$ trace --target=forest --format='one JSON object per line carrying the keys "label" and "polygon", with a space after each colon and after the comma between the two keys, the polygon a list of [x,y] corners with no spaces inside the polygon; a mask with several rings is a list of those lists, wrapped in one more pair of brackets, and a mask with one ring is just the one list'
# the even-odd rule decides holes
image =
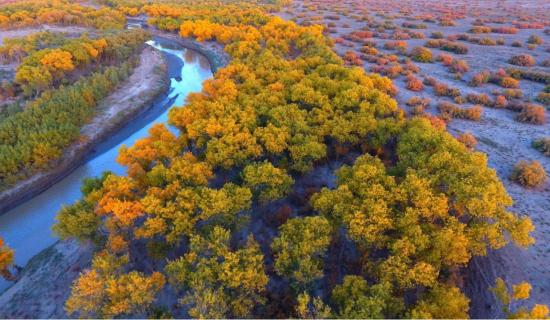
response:
{"label": "forest", "polygon": [[[332,43],[318,26],[302,26],[273,17],[256,7],[247,9],[229,4],[223,7],[148,5],[138,8],[150,16],[150,23],[168,31],[177,29],[180,35],[203,41],[214,40],[223,44],[232,61],[203,84],[203,92],[190,95],[185,106],[171,109],[168,123],[179,130],[176,134],[160,123],[151,129],[149,137],[121,150],[117,161],[127,167],[128,177],[109,174],[85,182],[83,199],[59,212],[54,230],[60,237],[94,241],[100,248],[93,259],[93,267],[75,282],[66,307],[70,315],[110,317],[138,314],[208,318],[240,317],[331,317],[354,318],[404,317],[467,318],[469,300],[458,287],[460,271],[471,259],[512,242],[524,248],[533,243],[531,220],[508,211],[512,201],[482,152],[472,151],[424,117],[407,119],[390,95],[395,91],[390,80],[346,65],[331,49]],[[335,172],[335,186],[304,186],[305,175],[322,167],[343,162],[350,161]],[[158,297],[170,294],[177,296],[178,307],[164,304]],[[539,306],[524,314],[539,315]]]}
{"label": "forest", "polygon": [[[421,111],[428,102],[419,98],[408,100],[418,111],[407,114],[396,99],[398,89],[382,68],[367,72],[356,54],[339,55],[325,26],[285,20],[273,13],[292,3],[286,0],[162,1],[101,0],[101,10],[67,1],[33,0],[0,7],[0,28],[14,28],[49,23],[93,27],[95,32],[69,37],[47,31],[4,42],[0,49],[0,60],[17,65],[12,92],[26,99],[23,106],[0,117],[0,190],[51,167],[68,146],[83,138],[79,130],[93,117],[100,102],[130,75],[137,62],[136,54],[151,34],[140,29],[122,30],[126,17],[146,16],[150,27],[201,43],[218,43],[231,61],[203,83],[201,92],[190,93],[183,105],[170,108],[167,124],[154,123],[146,137],[120,149],[116,161],[127,169],[124,175],[109,172],[83,180],[81,199],[60,209],[52,229],[57,237],[95,246],[90,268],[84,269],[73,283],[64,307],[68,317],[100,318],[469,318],[471,298],[463,290],[467,269],[472,260],[511,245],[525,250],[535,243],[533,220],[513,209],[514,202],[485,153],[476,149],[473,135],[452,136],[445,126],[454,119],[479,120],[484,114],[480,103],[466,109],[448,101],[437,104],[438,117]],[[547,318],[549,308],[539,301],[530,301],[530,282],[508,283],[499,277],[491,290],[506,318]],[[429,85],[447,98],[456,99],[452,86],[421,80],[411,74],[406,79],[409,90],[419,92]],[[0,239],[0,274],[6,279],[13,278],[14,251]],[[432,51],[420,46],[411,51],[412,61],[432,63]],[[460,45],[444,40],[433,45],[458,54],[466,54]],[[501,83],[509,74],[479,75],[480,85],[491,81]],[[526,180],[531,164],[524,163],[514,171],[516,181]],[[535,123],[538,118],[525,108],[518,114],[518,121]],[[455,62],[448,65],[453,74],[470,70],[466,62]],[[548,140],[533,141],[535,148],[548,155]],[[420,25],[405,24],[408,29],[423,29]],[[394,42],[390,50],[404,45]]]}
{"label": "forest", "polygon": [[[80,138],[80,128],[94,116],[96,106],[122,81],[128,77],[137,61],[130,59],[143,45],[143,41],[149,36],[143,30],[131,30],[109,34],[104,37],[91,40],[86,34],[76,39],[52,41],[57,36],[46,34],[36,37],[48,39],[45,43],[62,45],[36,50],[29,50],[21,60],[15,75],[15,86],[26,96],[37,97],[27,101],[21,109],[4,117],[0,123],[0,189],[5,188],[41,170],[51,167],[54,161],[61,156],[65,148]],[[32,43],[38,40],[31,37],[24,42]],[[8,42],[4,47],[13,45]]]}

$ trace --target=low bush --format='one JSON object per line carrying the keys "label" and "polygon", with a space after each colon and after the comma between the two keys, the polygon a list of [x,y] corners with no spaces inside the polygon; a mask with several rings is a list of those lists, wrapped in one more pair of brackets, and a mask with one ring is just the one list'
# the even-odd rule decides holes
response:
{"label": "low bush", "polygon": [[485,26],[474,26],[468,31],[471,33],[477,34],[484,33],[491,33],[492,31],[493,30],[489,27]]}
{"label": "low bush", "polygon": [[487,94],[477,94],[471,93],[466,96],[466,99],[469,103],[483,105],[488,106],[492,106],[492,102],[490,98]]}
{"label": "low bush", "polygon": [[428,63],[432,62],[432,52],[428,48],[422,47],[417,47],[413,48],[410,55],[414,61],[419,62]]}
{"label": "low bush", "polygon": [[448,54],[442,53],[437,58],[437,60],[441,62],[442,64],[446,66],[450,66],[451,65],[453,61],[453,57],[452,56]]}
{"label": "low bush", "polygon": [[468,72],[469,70],[469,66],[465,60],[453,60],[450,66],[450,71],[454,73],[458,73],[462,74]]}
{"label": "low bush", "polygon": [[412,96],[406,103],[407,105],[411,107],[421,105],[427,108],[430,104],[431,103],[431,99],[427,98],[423,98],[416,96]]}
{"label": "low bush", "polygon": [[543,41],[541,37],[537,35],[532,35],[528,37],[527,43],[530,44],[539,45],[543,44]]}
{"label": "low bush", "polygon": [[476,73],[469,82],[470,86],[477,87],[481,86],[489,81],[490,77],[490,72],[488,71],[481,71],[483,72]]}
{"label": "low bush", "polygon": [[491,29],[493,33],[506,34],[516,34],[518,31],[518,29],[513,27],[493,27]]}
{"label": "low bush", "polygon": [[537,95],[536,100],[546,106],[550,106],[550,93],[545,92],[541,92]]}
{"label": "low bush", "polygon": [[474,150],[477,144],[477,140],[473,134],[467,132],[466,133],[460,134],[457,138],[457,140],[464,144],[469,150]]}
{"label": "low bush", "polygon": [[495,99],[493,106],[496,108],[504,108],[507,106],[508,102],[505,96],[501,95],[498,95]]}
{"label": "low bush", "polygon": [[542,137],[544,138],[540,138],[533,141],[532,146],[536,149],[543,153],[546,156],[550,157],[550,137]]}
{"label": "low bush", "polygon": [[536,63],[535,59],[530,55],[526,54],[522,54],[520,55],[513,56],[507,61],[511,64],[520,66],[529,67],[534,66]]}
{"label": "low bush", "polygon": [[442,115],[444,119],[447,118],[454,118],[465,119],[469,120],[476,121],[480,120],[482,115],[483,111],[482,107],[478,105],[473,106],[469,108],[461,108],[456,105],[452,103],[442,101],[438,105],[438,109]]}
{"label": "low bush", "polygon": [[415,91],[422,91],[424,88],[424,86],[421,80],[416,77],[412,75],[409,75],[407,78],[406,83],[406,87],[408,90]]}
{"label": "low bush", "polygon": [[447,96],[449,91],[449,87],[445,84],[437,82],[433,86],[434,92],[436,96]]}
{"label": "low bush", "polygon": [[519,88],[519,81],[511,77],[503,77],[502,79],[501,77],[500,83],[499,83],[501,87],[511,89],[515,89]]}
{"label": "low bush", "polygon": [[522,160],[516,164],[514,168],[510,177],[511,180],[523,186],[530,188],[538,187],[545,183],[547,175],[544,169],[541,164],[537,161],[531,161],[529,162]]}
{"label": "low bush", "polygon": [[541,125],[540,124],[545,124],[546,120],[545,108],[539,105],[527,104],[522,109],[520,113],[516,119],[521,122]]}
{"label": "low bush", "polygon": [[441,46],[441,49],[447,51],[452,52],[458,54],[464,54],[468,53],[468,49],[467,46],[460,43],[454,42],[447,42]]}
{"label": "low bush", "polygon": [[443,33],[438,31],[436,32],[432,32],[430,35],[431,38],[434,39],[443,39],[444,37]]}

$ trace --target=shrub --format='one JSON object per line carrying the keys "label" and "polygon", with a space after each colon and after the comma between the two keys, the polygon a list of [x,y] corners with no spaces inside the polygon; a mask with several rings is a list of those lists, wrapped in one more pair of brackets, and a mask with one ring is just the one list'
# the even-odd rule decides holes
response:
{"label": "shrub", "polygon": [[441,46],[441,49],[447,51],[452,52],[458,54],[465,54],[469,51],[468,50],[467,46],[464,45],[459,43],[453,42],[447,42]]}
{"label": "shrub", "polygon": [[433,39],[443,39],[444,37],[443,33],[438,31],[436,32],[432,32],[430,36]]}
{"label": "shrub", "polygon": [[412,75],[409,75],[407,78],[407,82],[406,87],[408,90],[415,91],[422,91],[424,88],[424,86],[421,80]]}
{"label": "shrub", "polygon": [[519,99],[523,97],[523,93],[521,90],[515,89],[506,89],[502,91],[502,95],[503,95],[508,99]]}
{"label": "shrub", "polygon": [[465,60],[454,60],[451,65],[450,68],[451,72],[456,73],[464,73],[469,71],[469,66]]}
{"label": "shrub", "polygon": [[449,87],[445,84],[436,82],[433,86],[434,91],[435,95],[440,96],[446,96],[454,98],[455,97],[460,96],[460,90],[457,88],[451,88]]}
{"label": "shrub", "polygon": [[437,60],[441,62],[442,64],[446,66],[450,66],[451,65],[453,61],[453,57],[452,56],[448,54],[442,53],[437,58]]}
{"label": "shrub", "polygon": [[550,106],[550,93],[545,92],[541,92],[537,95],[536,100],[539,102],[545,105],[546,106]]}
{"label": "shrub", "polygon": [[492,30],[493,33],[506,34],[516,34],[518,31],[518,29],[513,27],[493,27]]}
{"label": "shrub", "polygon": [[456,24],[453,20],[447,19],[442,19],[441,21],[440,19],[439,25],[442,26],[455,26]]}
{"label": "shrub", "polygon": [[469,108],[461,108],[451,103],[442,101],[438,105],[438,109],[444,118],[457,118],[471,120],[476,121],[480,120],[483,110],[481,106],[477,105],[473,106]]}
{"label": "shrub", "polygon": [[488,71],[483,71],[474,75],[471,80],[469,84],[474,87],[478,87],[481,86],[489,81],[490,77],[490,72]]}
{"label": "shrub", "polygon": [[363,64],[362,60],[360,58],[357,54],[352,51],[347,51],[344,56],[343,58],[346,63],[347,64],[351,65],[362,66]]}
{"label": "shrub", "polygon": [[432,62],[432,52],[428,48],[422,47],[414,47],[411,52],[411,56],[413,60],[419,62],[428,63]]}
{"label": "shrub", "polygon": [[475,26],[468,31],[471,33],[477,34],[482,33],[489,33],[493,30],[489,27],[485,26]]}
{"label": "shrub", "polygon": [[477,141],[475,137],[471,133],[465,132],[467,133],[460,134],[457,138],[457,140],[464,144],[468,149],[473,150],[474,150],[477,144]]}
{"label": "shrub", "polygon": [[528,104],[523,107],[523,108],[517,118],[518,121],[527,123],[536,124],[544,124],[546,121],[546,116],[544,107],[538,105]]}
{"label": "shrub", "polygon": [[471,93],[466,96],[466,100],[470,103],[474,104],[478,104],[487,106],[491,106],[492,104],[492,102],[490,98],[487,94],[477,94]]}
{"label": "shrub", "polygon": [[508,68],[507,71],[511,76],[517,79],[524,79],[536,82],[538,82],[546,84],[550,84],[550,73],[542,71],[522,70],[515,68]]}
{"label": "shrub", "polygon": [[497,108],[504,108],[506,107],[508,102],[505,96],[501,95],[499,95],[495,98],[494,107]]}
{"label": "shrub", "polygon": [[445,42],[444,40],[440,39],[431,39],[425,42],[425,46],[431,48],[438,48],[442,47]]}
{"label": "shrub", "polygon": [[521,160],[514,168],[510,177],[511,180],[523,186],[530,188],[537,187],[541,185],[546,181],[547,177],[546,173],[544,169],[540,163],[536,161],[532,161],[528,162],[523,160]]}
{"label": "shrub", "polygon": [[518,55],[511,57],[508,61],[509,63],[515,65],[527,67],[534,66],[536,63],[535,59],[530,55],[526,54],[520,54],[522,55]]}
{"label": "shrub", "polygon": [[431,77],[427,77],[423,80],[423,84],[427,86],[434,86],[437,82],[437,80],[435,78]]}
{"label": "shrub", "polygon": [[527,43],[530,44],[539,45],[543,43],[543,40],[537,35],[532,35],[528,37]]}
{"label": "shrub", "polygon": [[502,86],[504,88],[515,89],[519,88],[519,81],[511,77],[503,77],[502,79],[501,77],[500,86]]}
{"label": "shrub", "polygon": [[407,47],[407,43],[404,41],[390,41],[385,43],[384,48],[388,50],[396,50],[404,53],[405,52]]}
{"label": "shrub", "polygon": [[428,98],[423,98],[416,96],[412,96],[406,103],[407,105],[411,107],[418,106],[420,105],[425,107],[429,107],[429,105],[431,102],[432,101]]}
{"label": "shrub", "polygon": [[542,137],[544,138],[540,138],[533,141],[532,146],[536,149],[540,151],[546,156],[550,157],[550,137]]}

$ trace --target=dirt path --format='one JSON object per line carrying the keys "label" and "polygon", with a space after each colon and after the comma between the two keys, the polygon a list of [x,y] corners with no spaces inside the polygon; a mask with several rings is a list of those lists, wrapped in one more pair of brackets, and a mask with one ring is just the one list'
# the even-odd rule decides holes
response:
{"label": "dirt path", "polygon": [[85,140],[74,144],[65,151],[64,155],[52,169],[35,175],[0,193],[0,212],[4,212],[25,200],[38,194],[64,177],[79,165],[88,152],[100,141],[115,131],[142,109],[148,107],[155,97],[167,87],[163,57],[161,53],[147,46],[140,55],[140,62],[131,75],[118,89],[101,102],[98,108],[99,114],[88,124],[83,127],[81,133]]}

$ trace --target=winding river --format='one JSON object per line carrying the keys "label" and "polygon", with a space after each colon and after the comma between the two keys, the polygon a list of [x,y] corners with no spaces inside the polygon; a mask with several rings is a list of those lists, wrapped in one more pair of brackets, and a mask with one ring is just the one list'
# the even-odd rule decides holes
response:
{"label": "winding river", "polygon": [[[93,153],[88,156],[87,161],[62,180],[39,195],[0,216],[0,235],[10,247],[15,250],[15,263],[20,266],[24,265],[35,255],[57,241],[51,230],[56,214],[63,205],[71,204],[81,197],[80,186],[83,178],[100,175],[103,171],[111,171],[117,174],[125,174],[125,168],[117,164],[115,160],[121,145],[131,146],[137,140],[146,136],[149,128],[155,123],[167,121],[168,111],[172,105],[181,106],[189,93],[200,91],[204,80],[212,77],[211,67],[206,57],[192,50],[183,48],[164,39],[155,37],[154,40],[148,41],[147,44],[163,52],[166,59],[170,81],[170,88],[166,94],[158,99],[151,108],[144,112],[114,135],[98,145]],[[0,283],[0,291],[4,290],[10,283],[3,280]]]}

